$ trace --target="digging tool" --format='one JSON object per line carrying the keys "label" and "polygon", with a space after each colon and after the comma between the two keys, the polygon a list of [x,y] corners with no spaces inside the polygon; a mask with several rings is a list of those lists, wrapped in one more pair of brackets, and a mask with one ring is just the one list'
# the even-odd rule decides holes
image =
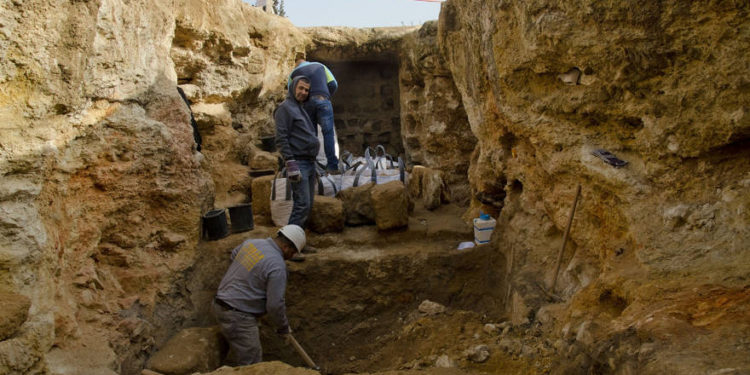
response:
{"label": "digging tool", "polygon": [[512,275],[514,259],[514,247],[511,243],[509,264],[507,268],[507,276],[508,284],[506,293],[505,298],[505,303],[508,304],[510,303],[508,302],[510,298],[512,287]]}
{"label": "digging tool", "polygon": [[290,332],[287,337],[288,338],[288,342],[292,344],[295,349],[300,355],[309,367],[317,371],[321,370],[313,361],[297,341]]}
{"label": "digging tool", "polygon": [[553,280],[552,285],[550,288],[550,293],[554,293],[559,271],[561,264],[563,255],[567,240],[571,227],[577,204],[581,191],[581,187],[579,183],[576,192],[575,197],[569,218],[566,230],[564,234],[562,245],[557,258],[556,266]]}

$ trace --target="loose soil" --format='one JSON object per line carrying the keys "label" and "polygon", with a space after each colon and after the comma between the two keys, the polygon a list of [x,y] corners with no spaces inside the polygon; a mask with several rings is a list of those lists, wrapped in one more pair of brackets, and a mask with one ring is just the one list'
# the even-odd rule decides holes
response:
{"label": "loose soil", "polygon": [[[518,339],[509,342],[509,337],[531,337],[526,341],[535,341],[535,335],[504,323],[505,260],[494,247],[486,246],[457,251],[458,243],[473,240],[473,228],[459,218],[464,209],[447,204],[434,211],[418,209],[411,215],[409,229],[381,233],[373,226],[347,227],[344,232],[309,236],[309,243],[318,249],[317,253],[307,255],[303,263],[288,262],[290,276],[286,299],[289,318],[295,337],[325,374],[366,373],[405,374],[424,369],[436,370],[441,366],[453,366],[439,370],[441,374],[528,373],[544,372],[545,363],[534,355],[540,350],[528,348],[544,345],[537,342],[525,349]],[[261,330],[265,361],[281,361],[296,367],[306,366],[298,354],[273,334],[273,329],[266,325]],[[255,230],[206,245],[212,247],[240,241],[245,238],[273,233],[274,228],[257,226]],[[445,313],[433,315],[422,314],[417,307],[426,299],[446,306]],[[485,344],[491,354],[484,363],[471,362],[466,351]],[[226,246],[220,253],[228,253]]]}

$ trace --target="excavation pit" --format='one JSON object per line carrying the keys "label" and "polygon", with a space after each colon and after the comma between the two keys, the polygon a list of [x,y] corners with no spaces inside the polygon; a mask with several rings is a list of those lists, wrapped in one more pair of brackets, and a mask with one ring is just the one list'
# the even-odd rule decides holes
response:
{"label": "excavation pit", "polygon": [[[307,255],[304,263],[288,262],[289,280],[286,297],[288,317],[296,338],[326,374],[361,373],[430,368],[443,365],[454,366],[451,373],[472,373],[474,364],[464,352],[482,344],[495,345],[499,332],[485,332],[485,324],[501,324],[506,318],[504,314],[505,268],[504,260],[492,245],[457,251],[458,243],[472,240],[471,227],[460,219],[462,208],[448,205],[431,212],[417,210],[410,218],[410,228],[401,231],[380,232],[373,226],[348,227],[341,233],[309,235],[309,243],[318,249],[316,253]],[[205,255],[197,278],[205,281],[203,293],[195,295],[196,306],[207,306],[227,265],[230,250],[246,238],[270,236],[275,228],[257,225],[253,231],[231,236],[220,241],[203,243],[201,250]],[[297,367],[306,366],[301,357],[277,337],[272,326],[265,324],[260,328],[265,361],[281,361]],[[438,313],[420,311],[420,307],[426,300],[445,306],[445,311]],[[210,311],[202,311],[204,325],[211,325]]]}

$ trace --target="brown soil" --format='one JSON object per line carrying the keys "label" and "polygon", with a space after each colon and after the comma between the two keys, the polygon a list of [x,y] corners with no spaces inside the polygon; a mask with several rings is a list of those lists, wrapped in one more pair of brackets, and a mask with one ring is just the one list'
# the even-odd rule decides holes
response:
{"label": "brown soil", "polygon": [[[318,249],[317,253],[307,255],[306,262],[289,264],[290,280],[287,295],[288,313],[295,336],[324,372],[330,374],[378,372],[434,368],[440,357],[446,355],[457,368],[444,370],[446,374],[511,372],[520,373],[534,373],[533,364],[526,360],[515,360],[500,347],[502,329],[488,333],[483,330],[485,323],[499,324],[505,320],[503,294],[505,282],[503,278],[504,262],[491,247],[479,247],[467,250],[456,250],[458,243],[473,240],[472,228],[460,219],[463,209],[453,206],[445,206],[431,212],[418,209],[413,213],[407,231],[378,232],[374,226],[351,227],[339,234],[311,235],[309,242]],[[264,359],[281,361],[297,366],[305,365],[295,352],[271,334],[271,330],[264,330]],[[487,345],[491,353],[490,359],[481,365],[469,361],[463,352],[477,345]],[[426,299],[446,306],[446,313],[432,316],[421,314],[417,308]]]}
{"label": "brown soil", "polygon": [[[505,312],[505,260],[494,247],[487,246],[457,251],[458,243],[473,240],[473,228],[461,219],[464,209],[453,205],[444,205],[431,212],[419,207],[412,213],[408,229],[380,233],[374,226],[348,227],[341,233],[309,234],[309,243],[319,250],[300,263],[288,262],[290,279],[286,297],[288,314],[295,337],[325,374],[371,373],[388,374],[434,373],[447,375],[512,373],[531,374],[548,372],[551,344],[539,338],[542,334],[528,327],[510,327]],[[264,237],[273,234],[276,228],[256,225],[253,231],[233,235],[219,241],[201,243],[200,253],[206,254],[196,272],[196,279],[213,280],[218,283],[225,266],[219,266],[232,247],[249,237]],[[271,364],[280,361],[297,368],[306,367],[301,357],[273,333],[273,328],[266,324],[261,330],[265,363],[249,367],[264,366],[263,373],[269,373]],[[418,307],[426,299],[446,306],[445,313],[433,315],[421,314]],[[479,364],[469,359],[467,351],[479,345],[486,345],[491,356]],[[201,289],[211,292],[216,286],[205,285]]]}

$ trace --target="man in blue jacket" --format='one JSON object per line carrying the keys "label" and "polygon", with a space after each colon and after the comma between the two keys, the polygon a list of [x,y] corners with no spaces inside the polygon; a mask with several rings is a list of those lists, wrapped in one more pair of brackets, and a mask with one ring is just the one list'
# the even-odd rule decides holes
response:
{"label": "man in blue jacket", "polygon": [[276,144],[285,162],[287,177],[291,182],[293,205],[288,224],[294,224],[304,228],[313,206],[314,192],[317,176],[315,165],[319,147],[316,127],[302,105],[307,101],[311,86],[310,79],[304,76],[298,76],[293,79],[288,91],[288,96],[276,110],[274,114],[276,126]]}
{"label": "man in blue jacket", "polygon": [[330,172],[338,171],[338,159],[335,152],[334,123],[334,117],[331,99],[338,87],[337,81],[329,69],[323,64],[316,62],[311,62],[305,61],[304,55],[299,54],[295,57],[297,65],[290,75],[289,82],[294,78],[300,76],[304,76],[309,77],[311,84],[309,95],[310,99],[304,106],[306,110],[313,122],[321,126],[324,143],[324,149],[327,161],[326,169]]}

